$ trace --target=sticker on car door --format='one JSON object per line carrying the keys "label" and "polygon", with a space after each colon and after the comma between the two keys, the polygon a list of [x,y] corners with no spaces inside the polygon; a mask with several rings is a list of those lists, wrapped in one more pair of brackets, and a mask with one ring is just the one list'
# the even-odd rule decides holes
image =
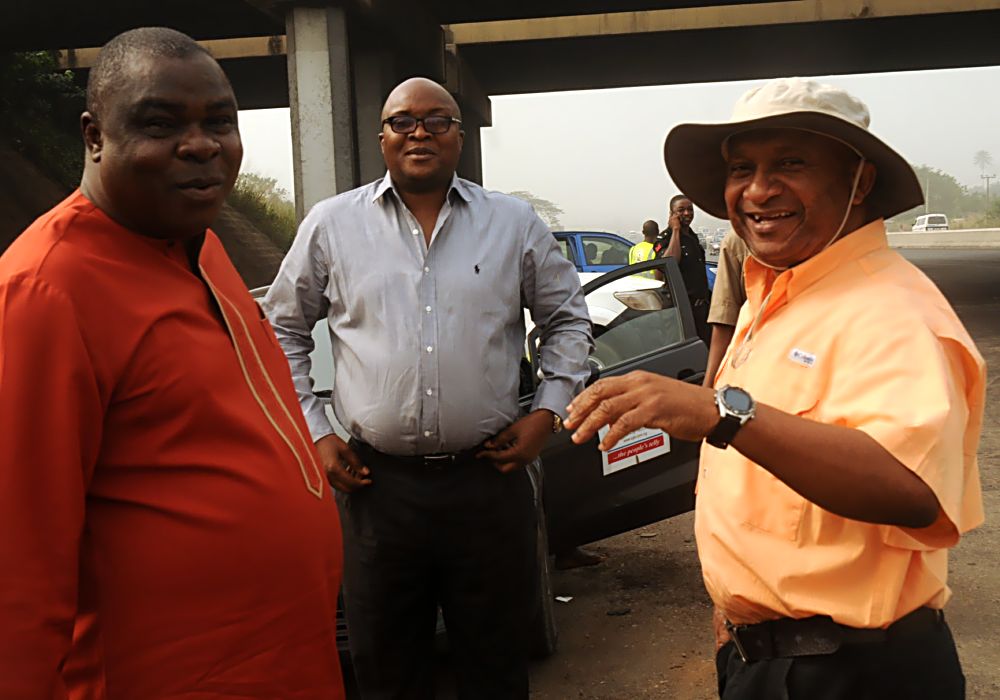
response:
{"label": "sticker on car door", "polygon": [[[642,428],[628,434],[623,438],[609,451],[602,451],[603,475],[606,476],[670,452],[670,436],[660,430],[648,428]],[[599,436],[602,441],[609,429],[606,425],[599,430]]]}

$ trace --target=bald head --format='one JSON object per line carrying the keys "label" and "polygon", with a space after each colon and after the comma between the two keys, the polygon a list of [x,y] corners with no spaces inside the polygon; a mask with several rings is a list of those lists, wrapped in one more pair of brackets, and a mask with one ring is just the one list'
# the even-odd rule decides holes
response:
{"label": "bald head", "polygon": [[414,99],[418,99],[422,101],[431,100],[439,100],[452,113],[449,115],[461,119],[461,112],[455,99],[444,87],[432,80],[422,77],[415,77],[406,80],[399,84],[391,91],[384,104],[381,115],[383,121],[388,117],[399,111],[402,106],[407,104]]}
{"label": "bald head", "polygon": [[[393,89],[383,106],[379,139],[386,167],[396,188],[403,193],[427,193],[444,198],[457,169],[464,138],[458,105],[450,93],[439,84],[426,78],[418,77],[406,80]],[[385,120],[392,120],[391,125]]]}
{"label": "bald head", "polygon": [[86,94],[86,110],[98,118],[107,101],[109,91],[121,86],[123,76],[128,74],[131,68],[145,59],[187,58],[194,55],[210,56],[207,50],[185,34],[166,27],[143,27],[124,32],[113,38],[102,47],[95,64],[89,73]]}
{"label": "bald head", "polygon": [[653,242],[658,237],[659,231],[659,226],[657,222],[653,220],[646,220],[642,226],[642,231],[644,238],[647,242]]}

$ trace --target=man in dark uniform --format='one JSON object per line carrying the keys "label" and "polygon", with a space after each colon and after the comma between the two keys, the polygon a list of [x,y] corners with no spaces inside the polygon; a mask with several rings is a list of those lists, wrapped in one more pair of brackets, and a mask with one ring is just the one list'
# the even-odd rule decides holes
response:
{"label": "man in dark uniform", "polygon": [[667,228],[661,234],[654,247],[654,254],[659,258],[673,257],[678,263],[685,285],[695,321],[698,335],[706,344],[710,343],[711,333],[707,320],[710,294],[705,266],[705,251],[691,227],[694,215],[693,204],[684,194],[678,194],[671,198],[669,205],[670,213]]}

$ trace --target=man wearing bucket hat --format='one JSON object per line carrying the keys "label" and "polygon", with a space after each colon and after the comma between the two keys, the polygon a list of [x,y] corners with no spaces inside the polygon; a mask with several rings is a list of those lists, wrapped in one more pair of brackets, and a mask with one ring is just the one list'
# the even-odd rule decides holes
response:
{"label": "man wearing bucket hat", "polygon": [[752,253],[744,268],[748,298],[716,380],[718,391],[640,372],[597,382],[573,401],[568,422],[578,443],[591,438],[602,425],[610,425],[602,450],[639,426],[657,427],[680,439],[703,440],[695,528],[705,584],[725,625],[716,660],[722,698],[964,698],[964,678],[942,609],[949,598],[947,550],[984,519],[976,455],[985,395],[985,365],[970,337],[943,296],[923,274],[888,247],[883,219],[921,203],[919,184],[907,162],[868,130],[869,114],[863,103],[839,89],[799,79],[780,79],[750,91],[737,103],[732,121],[721,124],[684,124],[673,129],[665,142],[666,165],[675,183],[705,212],[729,219]]}

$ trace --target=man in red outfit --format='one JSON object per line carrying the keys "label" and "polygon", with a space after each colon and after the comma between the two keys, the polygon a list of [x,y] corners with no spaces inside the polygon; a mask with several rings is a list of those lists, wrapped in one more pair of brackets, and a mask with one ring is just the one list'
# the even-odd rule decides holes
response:
{"label": "man in red outfit", "polygon": [[89,78],[87,110],[81,120],[87,158],[81,187],[25,231],[0,259],[0,627],[0,697],[22,700],[80,698],[107,700],[326,699],[343,697],[335,636],[336,602],[342,563],[338,516],[302,416],[284,355],[209,225],[235,182],[242,156],[234,93],[217,63],[190,38],[173,30],[154,28],[129,31],[106,44]]}

